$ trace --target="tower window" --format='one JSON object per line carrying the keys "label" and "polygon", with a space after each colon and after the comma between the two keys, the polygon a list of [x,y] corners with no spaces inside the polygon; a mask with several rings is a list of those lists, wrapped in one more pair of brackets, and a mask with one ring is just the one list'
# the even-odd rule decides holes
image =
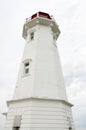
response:
{"label": "tower window", "polygon": [[34,33],[33,31],[30,35],[30,39],[33,40],[34,38]]}
{"label": "tower window", "polygon": [[22,73],[23,71],[23,76],[27,76],[30,75],[30,71],[32,59],[25,59],[23,62],[23,69]]}
{"label": "tower window", "polygon": [[24,74],[28,74],[29,72],[29,62],[26,62],[24,65]]}

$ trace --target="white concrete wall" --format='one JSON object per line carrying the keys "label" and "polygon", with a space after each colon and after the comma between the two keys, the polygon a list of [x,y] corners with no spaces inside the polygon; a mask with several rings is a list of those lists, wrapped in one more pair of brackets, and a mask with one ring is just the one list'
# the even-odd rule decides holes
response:
{"label": "white concrete wall", "polygon": [[[39,99],[29,99],[25,101],[23,101],[23,100],[19,102],[10,103],[9,110],[7,117],[5,130],[12,130],[12,127],[15,114],[16,115],[21,115],[22,117],[21,123],[20,130],[68,130],[68,122],[67,117],[70,117],[71,119],[72,127],[74,127],[73,124],[72,114],[71,111],[71,107],[60,101],[47,100]],[[71,129],[74,130],[74,129],[75,128]]]}
{"label": "white concrete wall", "polygon": [[[20,67],[20,70],[18,76],[15,93],[14,95],[14,99],[17,99],[31,97],[46,97],[51,98],[62,99],[67,100],[65,88],[62,74],[61,69],[58,52],[57,47],[54,45],[56,44],[54,40],[53,39],[53,33],[50,27],[48,26],[40,25],[36,25],[36,26],[30,29],[28,29],[28,33],[26,41],[26,43],[22,60]],[[24,66],[23,61],[27,59],[31,59],[32,60],[30,66],[30,73],[28,76],[24,76],[23,73]],[[30,42],[29,35],[31,31],[32,31],[34,30],[35,35],[35,39],[31,41]]]}

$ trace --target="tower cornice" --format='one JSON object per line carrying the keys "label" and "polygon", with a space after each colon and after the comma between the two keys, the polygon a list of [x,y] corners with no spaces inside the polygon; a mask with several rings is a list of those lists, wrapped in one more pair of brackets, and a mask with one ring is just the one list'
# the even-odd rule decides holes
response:
{"label": "tower cornice", "polygon": [[41,17],[37,16],[39,17],[33,18],[35,19],[30,19],[30,18],[26,20],[26,21],[23,27],[23,34],[22,35],[25,40],[26,38],[28,29],[33,27],[38,24],[40,25],[49,26],[50,26],[50,27],[54,33],[56,33],[57,36],[59,36],[60,32],[59,28],[57,24],[53,18],[51,19],[49,19]]}
{"label": "tower cornice", "polygon": [[68,104],[67,105],[72,107],[74,105],[69,102],[65,100],[58,99],[50,98],[46,98],[42,97],[44,98],[34,97],[28,97],[30,98],[25,98],[21,99],[11,100],[7,101],[7,104],[9,107],[10,103],[19,102],[26,101],[30,100],[28,101],[39,100],[51,101],[55,101],[58,102],[56,101],[61,102],[64,104]]}

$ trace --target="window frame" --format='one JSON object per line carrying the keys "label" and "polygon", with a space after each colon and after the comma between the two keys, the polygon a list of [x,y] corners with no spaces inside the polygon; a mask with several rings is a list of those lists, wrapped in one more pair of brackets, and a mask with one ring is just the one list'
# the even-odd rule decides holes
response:
{"label": "window frame", "polygon": [[[30,65],[32,60],[31,59],[27,59],[23,61],[23,76],[27,76],[30,75]],[[27,71],[29,72],[24,72]]]}
{"label": "window frame", "polygon": [[[27,37],[28,35],[27,40],[29,42],[36,40],[35,39],[35,35],[36,29],[34,27],[33,29],[29,29],[27,32]],[[31,38],[31,36],[33,33],[33,38]]]}

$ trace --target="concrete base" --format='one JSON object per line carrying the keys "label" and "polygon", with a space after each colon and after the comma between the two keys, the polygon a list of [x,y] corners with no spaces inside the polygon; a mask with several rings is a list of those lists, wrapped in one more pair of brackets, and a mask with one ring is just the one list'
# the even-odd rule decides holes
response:
{"label": "concrete base", "polygon": [[[72,118],[72,114],[71,110],[72,104],[68,103],[67,101],[52,99],[33,98],[32,98],[30,98],[26,99],[16,100],[8,101],[9,110],[7,114],[5,129],[6,130],[14,130],[12,129],[19,130],[69,130],[69,126],[70,127],[74,130],[73,120]],[[21,116],[21,121],[20,126],[18,126],[14,127],[14,120],[15,116]],[[18,128],[19,127],[21,128]]]}

